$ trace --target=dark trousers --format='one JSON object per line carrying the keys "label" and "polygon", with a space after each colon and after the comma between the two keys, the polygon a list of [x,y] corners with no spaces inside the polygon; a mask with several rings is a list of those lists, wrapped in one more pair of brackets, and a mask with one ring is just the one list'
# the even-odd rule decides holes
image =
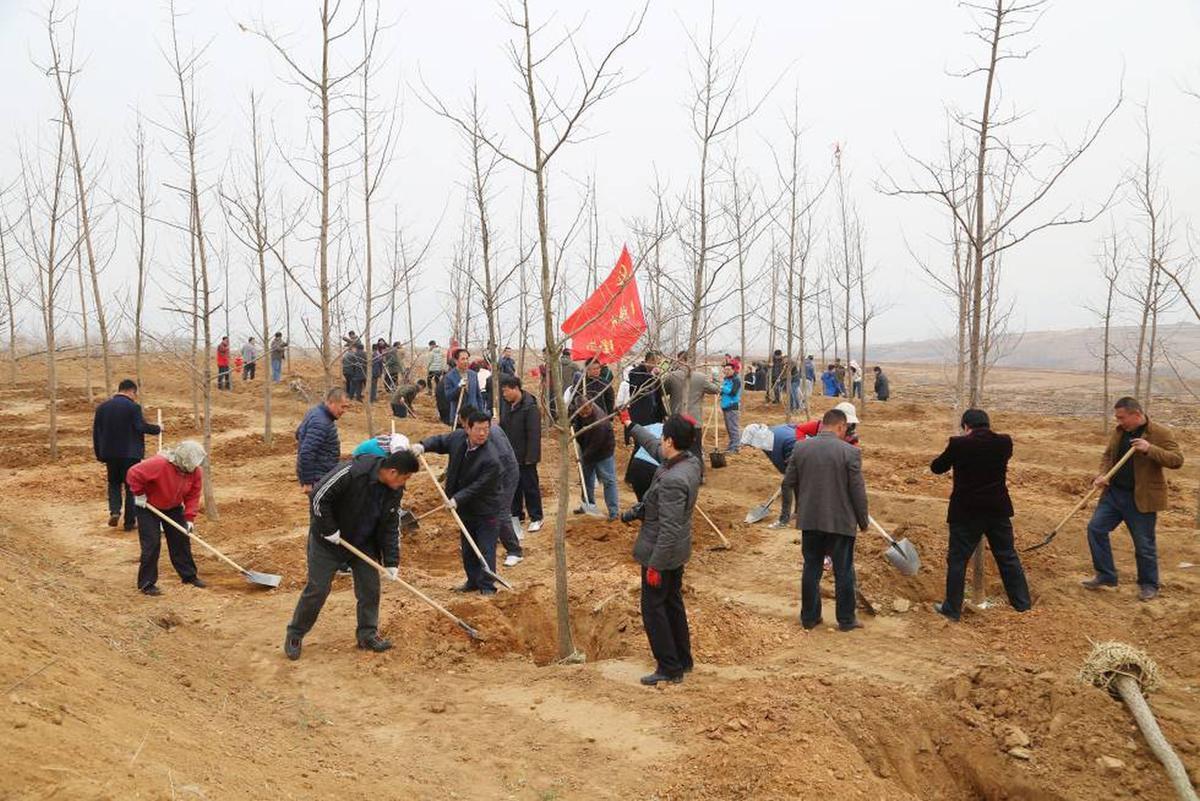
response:
{"label": "dark trousers", "polygon": [[438,387],[445,372],[437,371],[429,371],[427,375],[427,394],[431,395],[438,391]]}
{"label": "dark trousers", "polygon": [[345,386],[346,392],[350,399],[362,401],[363,397],[363,390],[365,383],[365,379],[361,378],[355,378],[346,376],[345,379]]}
{"label": "dark trousers", "polygon": [[371,402],[374,403],[378,397],[378,387],[380,376],[376,375],[373,375],[370,382],[370,388],[369,397]]}
{"label": "dark trousers", "polygon": [[1026,611],[1032,606],[1024,571],[1015,547],[1011,520],[1005,517],[972,519],[968,521],[949,523],[949,535],[944,612],[949,617],[957,619],[961,613],[967,564],[982,538],[986,537],[1011,605],[1016,611]]}
{"label": "dark trousers", "polygon": [[130,530],[135,523],[136,518],[133,494],[125,483],[127,469],[138,463],[138,459],[114,459],[105,462],[107,477],[107,496],[110,515],[115,516],[120,515],[122,508],[122,489],[124,485],[125,519],[125,527]]}
{"label": "dark trousers", "polygon": [[626,482],[633,488],[637,501],[641,502],[652,482],[657,466],[642,459],[632,458],[628,464],[625,476]]}
{"label": "dark trousers", "polygon": [[408,407],[403,403],[391,403],[391,408],[394,416],[400,418],[408,418]]}
{"label": "dark trousers", "polygon": [[838,624],[844,626],[852,624],[856,618],[856,578],[853,561],[855,537],[846,535],[818,531],[804,530],[802,534],[802,547],[803,563],[801,583],[801,623],[811,628],[822,621],[822,601],[820,591],[820,583],[826,555],[831,558],[834,573],[836,617]]}
{"label": "dark trousers", "polygon": [[1134,544],[1138,586],[1159,587],[1159,580],[1156,549],[1156,512],[1143,513],[1137,510],[1133,491],[1110,486],[1102,496],[1087,527],[1088,542],[1096,575],[1103,581],[1114,585],[1118,583],[1118,576],[1111,548],[1110,533],[1124,521]]}
{"label": "dark trousers", "polygon": [[[516,528],[511,517],[506,518],[498,518],[497,523],[497,533],[499,542],[503,545],[506,555],[524,556],[520,540],[517,535]],[[514,498],[520,491],[514,490]]]}
{"label": "dark trousers", "polygon": [[292,619],[287,628],[288,635],[303,638],[315,624],[329,593],[334,576],[349,556],[357,605],[357,618],[356,639],[361,642],[378,633],[380,592],[380,576],[377,570],[339,546],[326,543],[310,528],[307,547],[307,582],[298,600]]}
{"label": "dark trousers", "polygon": [[227,365],[222,366],[218,364],[217,371],[217,389],[231,389],[230,376],[230,367]]}
{"label": "dark trousers", "polygon": [[543,511],[538,472],[538,464],[520,464],[519,473],[519,482],[517,490],[513,497],[511,507],[511,515],[524,522],[526,510],[531,521],[543,520]]}
{"label": "dark trousers", "polygon": [[256,363],[252,361],[244,364],[242,379],[245,380],[251,380],[255,378],[256,372]]}
{"label": "dark trousers", "polygon": [[656,672],[673,677],[681,675],[693,666],[687,617],[682,595],[682,582],[684,567],[660,571],[660,585],[656,588],[649,585],[646,578],[647,569],[644,565],[641,569],[641,611],[643,623],[652,653],[656,661]]}
{"label": "dark trousers", "polygon": [[[137,584],[139,591],[156,584],[158,579],[158,566],[162,536],[166,538],[171,563],[183,582],[187,583],[196,578],[197,570],[192,554],[190,540],[187,536],[164,522],[147,509],[139,508],[137,514],[140,548],[140,557]],[[161,511],[180,525],[186,528],[183,506]]]}
{"label": "dark trousers", "polygon": [[[487,562],[487,567],[493,574],[496,570],[496,548],[499,536],[499,523],[497,518],[463,518],[463,522]],[[495,580],[485,573],[476,555],[464,536],[460,536],[460,552],[468,586],[473,589],[495,590]]]}
{"label": "dark trousers", "polygon": [[705,470],[705,456],[703,451],[704,447],[703,442],[703,427],[697,426],[695,432],[695,437],[693,441],[692,446],[689,450],[695,455],[699,463],[701,471],[701,479],[703,482]]}

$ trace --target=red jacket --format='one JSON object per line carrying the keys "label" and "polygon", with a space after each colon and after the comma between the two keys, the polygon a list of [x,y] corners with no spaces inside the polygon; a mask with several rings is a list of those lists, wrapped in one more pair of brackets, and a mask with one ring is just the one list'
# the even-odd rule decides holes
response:
{"label": "red jacket", "polygon": [[[801,423],[796,424],[796,431],[797,441],[816,436],[820,429],[820,419],[816,419]],[[857,436],[848,436],[845,441],[857,447],[860,445]]]}
{"label": "red jacket", "polygon": [[229,367],[229,347],[228,343],[220,343],[217,348],[216,355],[217,365],[220,367]]}
{"label": "red jacket", "polygon": [[127,488],[135,495],[146,495],[149,503],[161,510],[169,510],[184,505],[184,518],[190,522],[195,519],[202,486],[202,471],[199,467],[192,473],[184,473],[172,464],[162,455],[156,455],[129,468],[126,475]]}

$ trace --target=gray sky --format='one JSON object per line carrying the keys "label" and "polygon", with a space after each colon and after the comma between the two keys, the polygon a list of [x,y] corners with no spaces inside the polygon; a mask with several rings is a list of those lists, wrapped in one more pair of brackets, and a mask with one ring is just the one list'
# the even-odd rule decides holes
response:
{"label": "gray sky", "polygon": [[[885,169],[900,177],[910,171],[901,148],[932,158],[941,148],[947,105],[978,106],[979,84],[946,75],[981,55],[966,12],[950,1],[833,3],[749,0],[717,3],[718,30],[731,31],[730,46],[752,44],[744,85],[751,98],[780,83],[738,138],[739,157],[768,186],[775,180],[769,145],[784,146],[783,116],[795,89],[800,99],[807,173],[815,180],[829,171],[833,142],[843,142],[851,195],[868,230],[867,259],[877,270],[871,291],[889,310],[872,325],[877,342],[921,338],[948,330],[950,315],[909,256],[906,241],[933,261],[942,254],[930,237],[945,235],[944,216],[928,201],[886,198],[873,188]],[[1136,4],[1106,0],[1053,0],[1029,41],[1039,47],[1028,60],[1006,64],[1000,76],[1006,101],[1027,115],[1015,130],[1023,141],[1072,142],[1112,104],[1123,70],[1126,103],[1093,149],[1049,198],[1043,212],[1098,204],[1143,154],[1139,103],[1149,99],[1155,151],[1177,224],[1178,254],[1186,250],[1186,228],[1200,210],[1200,102],[1184,95],[1183,86],[1200,86],[1200,4],[1183,0]],[[450,105],[460,107],[477,81],[490,124],[514,147],[526,148],[516,126],[524,102],[503,49],[511,32],[493,2],[473,1],[450,3],[387,2],[382,14],[396,23],[384,36],[388,62],[375,84],[384,99],[399,93],[404,122],[396,158],[377,200],[377,246],[389,250],[392,209],[397,210],[409,241],[423,240],[446,210],[415,302],[418,339],[447,336],[441,288],[464,209],[465,149],[459,136],[419,102],[422,80]],[[614,262],[623,241],[634,242],[626,221],[649,213],[655,169],[676,195],[694,186],[699,156],[688,126],[687,31],[706,26],[707,3],[660,0],[652,3],[641,33],[618,58],[632,82],[590,116],[586,131],[597,136],[566,151],[553,176],[552,225],[560,235],[577,210],[586,177],[596,173],[603,261]],[[182,37],[198,43],[211,41],[197,85],[206,125],[202,159],[209,187],[231,172],[229,152],[248,145],[247,93],[261,90],[273,119],[273,138],[288,156],[301,151],[306,133],[304,96],[282,80],[284,67],[261,39],[239,32],[235,21],[265,20],[295,45],[304,64],[316,63],[316,2],[259,2],[214,1],[183,6]],[[160,47],[168,37],[166,7],[153,2],[82,0],[76,49],[82,62],[75,107],[80,133],[104,169],[98,180],[105,191],[126,197],[132,174],[131,132],[136,109],[161,124],[173,121],[176,102]],[[1005,265],[1005,291],[1016,298],[1016,325],[1030,330],[1084,326],[1093,318],[1083,306],[1101,293],[1094,260],[1098,240],[1111,226],[1138,235],[1138,217],[1122,191],[1108,214],[1092,225],[1046,232],[1015,250]],[[6,77],[0,132],[0,186],[17,177],[17,142],[48,141],[55,101],[52,84],[32,64],[45,59],[44,3],[0,0],[0,70]],[[535,17],[550,17],[549,32],[583,21],[578,40],[593,54],[618,34],[639,6],[628,0],[600,4],[534,2]],[[513,256],[522,176],[506,167],[497,176],[492,214],[503,260]],[[183,208],[163,183],[179,183],[183,171],[168,153],[169,133],[150,127],[161,215],[182,221]],[[162,307],[168,272],[187,266],[180,234],[164,226],[156,230],[154,306]],[[232,327],[236,342],[250,329],[240,304],[248,289],[246,254],[230,241]],[[133,270],[127,214],[104,285],[116,295],[129,293]],[[814,265],[821,265],[834,205],[826,202],[819,208]],[[302,190],[272,147],[278,189],[294,199]],[[571,87],[570,63],[554,61],[546,79]],[[346,200],[352,224],[360,221],[357,177]],[[358,39],[350,36],[339,60],[353,60]],[[149,325],[162,331],[171,317],[156,310]],[[733,330],[713,337],[713,347],[733,344]],[[580,239],[573,250],[576,271],[585,251]],[[214,204],[209,213],[210,230],[221,221]],[[29,328],[37,323],[32,309],[21,315]],[[288,249],[298,254],[309,247],[297,240]],[[676,248],[673,267],[686,269]]]}

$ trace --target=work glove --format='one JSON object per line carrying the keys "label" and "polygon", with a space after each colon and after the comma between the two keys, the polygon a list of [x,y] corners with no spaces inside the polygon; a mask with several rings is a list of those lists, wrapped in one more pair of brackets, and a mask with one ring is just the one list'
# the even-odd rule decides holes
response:
{"label": "work glove", "polygon": [[134,495],[134,501],[136,507],[142,508],[146,508],[148,504],[147,496],[143,494],[141,495]]}
{"label": "work glove", "polygon": [[332,544],[341,544],[342,539],[340,535],[340,531],[335,531],[328,535],[323,535],[323,539]]}
{"label": "work glove", "polygon": [[646,581],[649,586],[655,588],[659,588],[661,585],[661,574],[655,569],[651,567],[648,567],[646,573]]}
{"label": "work glove", "polygon": [[446,504],[447,508],[454,510],[457,508],[457,502],[454,497],[450,497]]}
{"label": "work glove", "polygon": [[424,453],[425,449],[421,443],[415,443],[410,446],[410,450],[412,454],[416,457],[420,457]]}
{"label": "work glove", "polygon": [[620,518],[621,522],[625,524],[629,524],[642,518],[644,509],[643,504],[639,503],[621,513]]}
{"label": "work glove", "polygon": [[619,418],[625,427],[629,427],[631,424],[631,416],[628,409],[621,409],[619,413]]}
{"label": "work glove", "polygon": [[386,567],[385,571],[389,579],[394,581],[398,580],[398,567]]}

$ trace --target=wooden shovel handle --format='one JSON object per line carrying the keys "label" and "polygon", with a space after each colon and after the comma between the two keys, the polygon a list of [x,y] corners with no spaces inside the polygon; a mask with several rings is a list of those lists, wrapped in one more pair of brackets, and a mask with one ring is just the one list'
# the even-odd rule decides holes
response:
{"label": "wooden shovel handle", "polygon": [[694,508],[704,519],[717,535],[725,546],[730,547],[730,543],[718,527],[704,511],[702,508],[697,505]]}
{"label": "wooden shovel handle", "polygon": [[[1064,517],[1052,530],[1051,534],[1055,534],[1102,488],[1094,485],[1088,492]],[[1135,451],[1131,446],[1126,452],[1112,467],[1104,476],[1105,483],[1110,481],[1127,461],[1131,458]]]}
{"label": "wooden shovel handle", "polygon": [[228,564],[235,569],[244,574],[248,572],[232,560],[193,532],[189,532],[185,527],[181,526],[173,519],[151,504],[147,503],[146,508],[161,519],[172,526],[181,533],[197,542],[213,554]]}
{"label": "wooden shovel handle", "polygon": [[429,464],[422,453],[419,457],[420,462],[429,475],[443,500],[444,505],[449,508],[461,532],[483,566],[486,572],[505,586],[511,589],[511,585],[498,575],[491,571],[486,559],[459,515],[456,509],[451,507],[449,499]]}

